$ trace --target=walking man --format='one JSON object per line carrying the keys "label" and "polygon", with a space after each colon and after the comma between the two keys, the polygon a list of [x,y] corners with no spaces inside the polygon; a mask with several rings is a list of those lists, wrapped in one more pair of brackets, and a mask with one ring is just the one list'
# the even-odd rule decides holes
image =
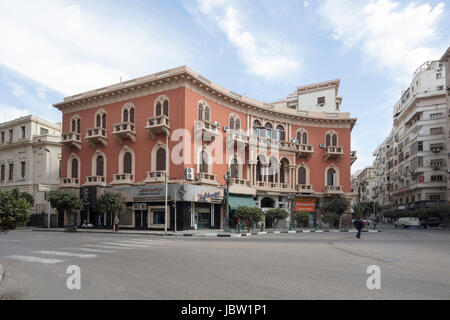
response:
{"label": "walking man", "polygon": [[361,235],[361,231],[363,227],[363,223],[361,219],[360,218],[356,220],[355,220],[353,224],[354,224],[355,227],[358,231],[356,237],[356,238],[360,239]]}
{"label": "walking man", "polygon": [[114,231],[117,232],[119,231],[119,219],[117,215],[114,220]]}

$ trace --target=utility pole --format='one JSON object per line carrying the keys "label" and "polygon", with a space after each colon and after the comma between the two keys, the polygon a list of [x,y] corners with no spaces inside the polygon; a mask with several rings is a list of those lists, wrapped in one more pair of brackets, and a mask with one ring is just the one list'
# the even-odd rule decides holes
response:
{"label": "utility pole", "polygon": [[169,156],[169,148],[168,141],[169,133],[166,128],[165,132],[166,136],[166,161],[165,180],[165,223],[164,232],[166,236],[167,234],[167,230],[168,222],[167,224],[168,214],[168,178],[169,160],[168,162]]}
{"label": "utility pole", "polygon": [[229,187],[231,175],[229,170],[226,175],[224,177],[226,181],[226,189],[225,196],[226,202],[225,200],[226,205],[225,210],[225,223],[224,230],[225,232],[229,232]]}
{"label": "utility pole", "polygon": [[51,190],[51,185],[52,181],[51,176],[52,176],[51,167],[51,153],[49,149],[45,148],[45,151],[49,153],[49,188],[47,200],[48,202],[48,218],[47,225],[48,229],[50,229],[51,211],[51,205],[49,199],[49,193]]}

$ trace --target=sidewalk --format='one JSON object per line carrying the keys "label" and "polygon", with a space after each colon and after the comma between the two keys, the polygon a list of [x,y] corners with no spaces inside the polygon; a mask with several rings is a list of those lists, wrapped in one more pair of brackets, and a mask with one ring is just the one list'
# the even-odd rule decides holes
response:
{"label": "sidewalk", "polygon": [[[258,231],[235,233],[237,232],[225,232],[222,230],[191,230],[175,232],[169,230],[166,235],[163,231],[131,230],[123,229],[118,232],[115,232],[110,229],[82,229],[80,228],[75,232],[80,233],[88,233],[111,234],[122,234],[141,235],[164,236],[178,236],[201,237],[242,237],[259,235],[270,234],[284,234],[307,233],[333,233],[344,232],[357,233],[356,229],[343,230],[327,229],[318,230],[312,229],[301,229],[289,231],[290,230],[274,230]],[[53,228],[49,229],[45,228],[34,228],[33,231],[50,232],[65,232],[65,228]],[[368,230],[364,229],[363,232],[381,232],[378,230]]]}

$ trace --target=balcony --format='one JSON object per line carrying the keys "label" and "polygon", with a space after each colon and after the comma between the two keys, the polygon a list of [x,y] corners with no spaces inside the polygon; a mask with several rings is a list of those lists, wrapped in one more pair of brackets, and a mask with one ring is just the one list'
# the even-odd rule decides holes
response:
{"label": "balcony", "polygon": [[242,179],[232,178],[230,182],[230,193],[241,194],[256,196],[256,189],[250,186],[250,182],[248,180]]}
{"label": "balcony", "polygon": [[249,138],[246,133],[240,131],[234,130],[233,130],[229,133],[229,137],[235,142],[242,144],[248,144],[249,140]]}
{"label": "balcony", "polygon": [[342,194],[343,192],[342,187],[340,186],[325,186],[325,193],[328,194]]}
{"label": "balcony", "polygon": [[61,188],[78,188],[80,185],[80,179],[78,178],[62,178]]}
{"label": "balcony", "polygon": [[120,145],[121,144],[122,144],[124,140],[129,140],[133,142],[135,142],[136,133],[135,131],[135,127],[134,123],[128,122],[121,122],[123,123],[118,123],[114,125],[113,134]]}
{"label": "balcony", "polygon": [[327,146],[329,147],[325,147],[324,156],[324,160],[327,161],[331,159],[340,159],[344,154],[343,148],[342,147],[332,146]]}
{"label": "balcony", "polygon": [[148,184],[157,183],[165,183],[165,179],[166,171],[162,170],[160,171],[151,171],[147,172],[147,177],[144,181],[144,183]]}
{"label": "balcony", "polygon": [[353,164],[357,159],[356,151],[351,151],[351,164]]}
{"label": "balcony", "polygon": [[201,172],[197,174],[197,182],[199,182],[201,184],[220,185],[219,184],[216,179],[216,175],[207,173],[205,173]]}
{"label": "balcony", "polygon": [[312,145],[297,144],[297,154],[301,157],[310,157],[313,153],[314,155],[314,149]]}
{"label": "balcony", "polygon": [[170,132],[170,121],[169,119],[165,114],[150,118],[147,119],[147,124],[145,128],[152,138],[153,139],[155,139],[155,136],[159,134],[165,134]]}
{"label": "balcony", "polygon": [[215,137],[219,136],[219,132],[217,123],[212,123],[208,121],[202,120],[204,121],[196,121],[195,124],[195,128],[196,128],[195,132],[196,136],[201,135],[203,141],[210,142],[214,141]]}
{"label": "balcony", "polygon": [[297,144],[292,142],[284,141],[279,141],[279,149],[283,151],[293,152],[297,152],[298,151]]}
{"label": "balcony", "polygon": [[121,174],[114,174],[113,177],[113,181],[110,183],[113,185],[125,185],[134,184],[134,175],[129,173],[125,173]]}
{"label": "balcony", "polygon": [[62,135],[62,144],[68,148],[70,150],[72,147],[77,149],[80,150],[81,150],[81,134],[80,134],[76,132],[70,132]]}
{"label": "balcony", "polygon": [[102,186],[102,184],[106,183],[106,178],[103,176],[87,176],[85,185],[90,186]]}
{"label": "balcony", "polygon": [[94,147],[98,144],[102,144],[105,148],[107,145],[107,139],[108,141],[106,129],[97,127],[98,128],[92,128],[87,130],[87,133],[85,139]]}
{"label": "balcony", "polygon": [[312,185],[309,185],[301,184],[296,186],[296,191],[299,193],[314,193],[314,191]]}

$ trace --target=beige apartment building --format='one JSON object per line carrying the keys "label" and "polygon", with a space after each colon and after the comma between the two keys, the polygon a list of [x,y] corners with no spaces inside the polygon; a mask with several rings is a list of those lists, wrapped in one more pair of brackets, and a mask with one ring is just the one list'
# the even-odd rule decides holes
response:
{"label": "beige apartment building", "polygon": [[409,87],[403,91],[400,99],[393,108],[393,127],[390,134],[378,147],[375,151],[374,167],[376,175],[376,182],[373,189],[376,201],[385,209],[398,209],[427,207],[442,203],[447,201],[447,115],[445,81],[445,64],[439,61],[429,61],[420,66],[413,75],[413,79]]}
{"label": "beige apartment building", "polygon": [[[450,46],[441,59],[441,63],[445,64],[446,76],[445,75],[446,82],[445,86],[446,96],[446,100],[447,128],[448,132],[447,141],[447,150],[448,152],[446,162],[447,160],[447,173],[450,174],[450,151],[449,153],[450,147]],[[447,201],[450,205],[450,179],[447,179]]]}
{"label": "beige apartment building", "polygon": [[[59,187],[61,147],[60,148],[61,130],[60,124],[55,124],[31,115],[6,122],[0,124],[0,189],[7,190],[18,188],[23,192],[27,192],[33,195],[35,203],[32,213],[40,216],[42,212],[48,213],[48,203],[45,199],[45,191],[39,191],[39,185],[48,185],[51,177],[52,185],[52,189]],[[31,220],[35,222],[34,215]]]}
{"label": "beige apartment building", "polygon": [[356,200],[362,202],[367,202],[374,201],[375,190],[374,190],[377,180],[376,172],[373,166],[369,166],[359,171],[353,176],[352,186],[355,191],[357,195]]}

